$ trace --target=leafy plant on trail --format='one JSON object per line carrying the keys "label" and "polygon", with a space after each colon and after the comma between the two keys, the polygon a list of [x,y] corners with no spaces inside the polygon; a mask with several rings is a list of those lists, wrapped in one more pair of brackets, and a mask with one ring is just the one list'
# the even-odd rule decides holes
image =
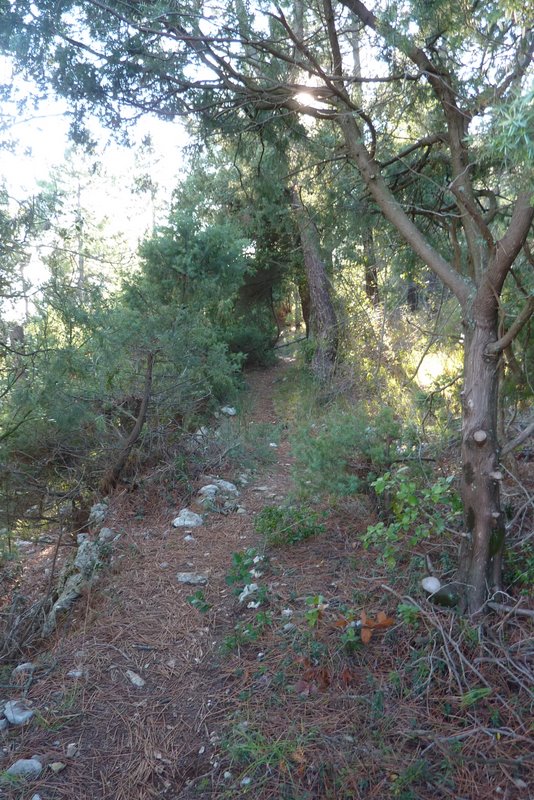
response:
{"label": "leafy plant on trail", "polygon": [[318,521],[325,516],[307,509],[290,506],[265,506],[255,518],[254,525],[256,531],[265,537],[266,544],[272,546],[290,545],[303,541],[312,536],[325,532],[325,525]]}
{"label": "leafy plant on trail", "polygon": [[416,481],[411,478],[406,468],[401,468],[394,473],[388,472],[376,479],[371,485],[379,497],[387,496],[387,504],[392,522],[379,522],[368,527],[362,538],[365,548],[374,547],[379,551],[378,562],[385,565],[388,569],[394,569],[406,549],[415,547],[432,536],[440,536],[458,522],[461,512],[461,500],[452,489],[453,478],[440,478],[429,487],[420,487]]}

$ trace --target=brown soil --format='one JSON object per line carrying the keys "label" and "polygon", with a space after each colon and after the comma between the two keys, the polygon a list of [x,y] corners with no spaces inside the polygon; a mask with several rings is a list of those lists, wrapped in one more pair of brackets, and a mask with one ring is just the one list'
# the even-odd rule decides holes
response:
{"label": "brown soil", "polygon": [[[233,553],[254,547],[263,552],[263,543],[254,529],[254,515],[266,505],[278,504],[291,489],[289,444],[283,435],[274,461],[241,490],[240,501],[248,513],[208,514],[205,525],[192,531],[195,542],[184,542],[185,531],[170,526],[181,505],[162,507],[161,498],[137,492],[115,494],[106,525],[122,533],[110,567],[42,650],[31,655],[38,667],[24,693],[39,713],[29,725],[5,734],[0,770],[19,758],[39,755],[47,765],[38,781],[0,789],[6,800],[28,800],[38,793],[43,800],[133,800],[255,797],[294,800],[382,798],[416,799],[528,798],[528,730],[522,720],[523,688],[513,670],[511,690],[494,662],[477,661],[478,678],[469,669],[474,657],[467,634],[458,644],[451,617],[424,607],[417,627],[408,630],[397,617],[394,626],[377,630],[368,646],[344,647],[342,636],[347,633],[347,608],[375,616],[382,611],[393,620],[400,598],[383,586],[388,579],[374,570],[354,535],[370,522],[361,506],[330,515],[326,533],[295,545],[270,551],[270,569],[262,579],[268,590],[267,617],[259,626],[257,612],[243,607],[226,581]],[[245,423],[280,423],[273,404],[273,386],[285,375],[285,364],[247,375],[253,404]],[[210,577],[202,592],[211,609],[204,615],[186,600],[197,588],[177,583],[178,571],[198,571]],[[241,638],[232,650],[221,646],[248,620],[259,634],[248,644]],[[469,687],[491,685],[492,695],[482,706],[461,699]],[[52,553],[41,550],[28,559],[28,575],[34,575]],[[313,625],[308,598],[320,594],[325,598]],[[517,654],[524,652],[525,634],[518,626],[514,639]],[[450,656],[436,657],[435,631]],[[130,669],[146,682],[137,688],[126,675]],[[233,481],[241,470],[236,467],[217,476]],[[48,767],[56,761],[66,765],[57,775]],[[66,755],[70,743],[77,745],[74,757]],[[22,696],[10,685],[5,696]],[[79,670],[83,677],[67,677],[71,670]],[[286,608],[294,609],[293,617],[283,616]],[[295,627],[283,632],[290,618]]]}

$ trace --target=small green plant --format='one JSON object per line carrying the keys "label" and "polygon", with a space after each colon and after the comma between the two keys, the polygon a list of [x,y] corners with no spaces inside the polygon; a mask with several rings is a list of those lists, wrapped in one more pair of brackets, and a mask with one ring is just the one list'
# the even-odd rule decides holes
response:
{"label": "small green plant", "polygon": [[247,775],[255,774],[259,777],[267,773],[272,775],[274,770],[279,770],[288,778],[297,771],[299,766],[304,761],[306,747],[314,740],[315,732],[304,733],[288,730],[284,736],[265,734],[259,730],[251,728],[245,723],[239,723],[230,733],[223,746],[234,765],[246,768]]}
{"label": "small green plant", "polygon": [[316,627],[321,619],[328,604],[326,603],[322,595],[318,594],[318,595],[307,597],[305,603],[306,601],[307,610],[304,615],[308,625],[311,628]]}
{"label": "small green plant", "polygon": [[325,531],[325,525],[319,522],[321,516],[319,513],[291,506],[286,507],[266,506],[257,516],[255,520],[255,530],[265,537],[267,545],[276,546],[294,544]]}
{"label": "small green plant", "polygon": [[388,498],[391,509],[391,521],[387,524],[382,522],[369,526],[363,537],[363,543],[366,548],[373,546],[380,549],[378,561],[389,569],[395,569],[402,546],[406,544],[411,548],[434,534],[440,535],[455,522],[461,511],[460,499],[451,487],[453,478],[439,478],[432,486],[421,488],[409,475],[405,466],[393,473],[386,472],[371,484],[377,495]]}
{"label": "small green plant", "polygon": [[273,619],[271,613],[267,611],[257,612],[253,620],[239,623],[234,627],[233,633],[226,636],[222,643],[222,652],[231,652],[238,649],[243,646],[253,643],[259,640],[268,627],[272,627],[273,623]]}
{"label": "small green plant", "polygon": [[461,696],[460,704],[462,708],[467,708],[473,706],[481,700],[486,698],[492,694],[492,690],[491,687],[476,687]]}
{"label": "small green plant", "polygon": [[191,606],[203,614],[207,613],[213,606],[207,602],[205,597],[203,591],[199,589],[194,594],[187,597],[186,600]]}
{"label": "small green plant", "polygon": [[226,584],[236,587],[235,593],[239,594],[244,586],[249,584],[253,579],[261,576],[265,570],[268,564],[267,559],[263,556],[254,548],[245,549],[247,550],[234,552],[231,559],[231,566],[225,578]]}
{"label": "small green plant", "polygon": [[417,625],[419,618],[419,610],[415,606],[410,603],[400,603],[397,607],[397,611],[402,620],[405,625],[409,626],[413,626]]}
{"label": "small green plant", "polygon": [[391,786],[392,796],[401,800],[416,800],[417,796],[410,787],[424,780],[428,775],[428,763],[423,759],[419,759],[408,766],[394,778]]}

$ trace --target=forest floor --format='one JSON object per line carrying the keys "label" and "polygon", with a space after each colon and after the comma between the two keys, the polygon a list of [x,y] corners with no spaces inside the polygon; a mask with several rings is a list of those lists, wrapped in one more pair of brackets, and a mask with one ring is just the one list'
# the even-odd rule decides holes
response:
{"label": "forest floor", "polygon": [[[25,699],[37,712],[30,723],[4,732],[0,771],[17,759],[38,755],[45,767],[39,777],[26,783],[2,781],[0,797],[12,800],[153,800],[228,800],[245,797],[261,800],[347,800],[361,798],[416,800],[495,798],[527,799],[531,772],[528,712],[528,631],[512,619],[495,621],[489,648],[486,633],[430,606],[420,595],[406,611],[408,588],[402,574],[380,574],[371,553],[363,549],[358,536],[372,520],[368,505],[355,503],[330,512],[315,535],[294,544],[266,547],[264,536],[256,532],[254,520],[266,506],[279,507],[292,492],[289,437],[294,411],[283,392],[291,375],[289,363],[281,361],[274,368],[247,372],[248,398],[234,424],[273,430],[272,445],[262,466],[240,487],[239,503],[246,513],[207,513],[203,525],[188,532],[171,524],[186,499],[175,495],[166,504],[152,491],[116,492],[104,524],[121,534],[109,566],[45,645],[29,655],[36,668],[24,685],[4,684],[3,695]],[[43,570],[52,553],[39,547],[27,556],[26,580]],[[214,476],[238,483],[244,467],[228,460]],[[177,572],[196,572],[208,577],[201,588],[178,583]],[[238,594],[253,581],[259,588],[240,602]],[[132,684],[132,672],[142,680]]]}

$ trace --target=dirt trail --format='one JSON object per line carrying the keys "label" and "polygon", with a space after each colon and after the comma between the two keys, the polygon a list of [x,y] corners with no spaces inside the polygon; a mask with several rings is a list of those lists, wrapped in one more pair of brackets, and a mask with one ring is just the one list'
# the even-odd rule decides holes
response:
{"label": "dirt trail", "polygon": [[[257,537],[253,529],[254,513],[286,492],[289,482],[288,443],[281,441],[276,452],[276,462],[240,491],[240,502],[247,514],[208,514],[203,526],[192,531],[194,541],[184,542],[185,529],[172,529],[173,511],[166,509],[141,516],[134,495],[115,498],[105,524],[123,533],[114,573],[104,574],[91,595],[79,600],[75,612],[36,660],[39,666],[27,696],[39,713],[38,722],[7,738],[1,769],[19,758],[41,755],[47,765],[59,761],[67,766],[56,775],[48,769],[24,791],[19,788],[5,789],[5,798],[31,798],[36,792],[45,800],[64,798],[70,800],[143,800],[156,797],[180,798],[199,797],[198,781],[217,770],[216,731],[228,713],[230,691],[221,672],[220,639],[232,629],[235,600],[225,581],[233,552],[252,545]],[[253,404],[245,424],[277,422],[272,400],[273,384],[280,378],[284,363],[275,368],[246,375]],[[197,571],[210,576],[203,593],[214,609],[204,617],[185,600],[196,588],[178,584],[175,575],[181,571]],[[127,677],[127,669],[141,676],[146,685],[136,688]],[[70,743],[76,744],[77,755],[68,759],[65,754]],[[232,481],[236,476],[226,473],[217,476]],[[74,670],[81,677],[67,677]]]}

